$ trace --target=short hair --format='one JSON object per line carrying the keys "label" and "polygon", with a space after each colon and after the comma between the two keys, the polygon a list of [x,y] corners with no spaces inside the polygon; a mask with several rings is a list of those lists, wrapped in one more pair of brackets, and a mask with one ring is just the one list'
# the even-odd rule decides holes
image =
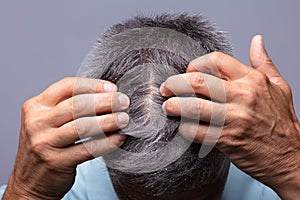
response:
{"label": "short hair", "polygon": [[[151,165],[154,160],[162,160],[177,153],[173,152],[153,154],[152,161],[147,161],[147,154],[154,152],[160,152],[162,148],[172,141],[177,133],[181,118],[173,117],[167,117],[162,113],[161,105],[167,98],[162,97],[159,92],[159,87],[169,76],[180,73],[184,73],[190,60],[181,56],[177,53],[176,48],[183,48],[176,46],[165,49],[159,49],[151,47],[134,48],[123,52],[122,45],[130,37],[126,35],[112,45],[106,45],[108,40],[127,31],[134,30],[136,34],[143,28],[160,28],[175,31],[189,37],[199,45],[199,55],[192,55],[189,59],[215,51],[232,54],[232,47],[225,34],[209,21],[200,15],[182,14],[169,14],[165,13],[154,16],[138,16],[113,26],[107,30],[99,40],[85,64],[85,72],[83,76],[87,77],[107,80],[117,84],[121,91],[130,96],[131,102],[128,112],[131,120],[127,128],[119,131],[129,135],[127,139],[121,148],[126,151],[137,153],[131,158],[126,157],[123,152],[109,154],[104,157],[111,179],[120,199],[128,199],[127,192],[121,187],[132,190],[139,186],[145,192],[138,195],[160,199],[165,199],[181,191],[187,191],[197,189],[202,190],[211,184],[215,185],[215,190],[222,193],[227,177],[230,162],[226,156],[215,148],[203,159],[198,156],[201,144],[192,143],[178,158],[163,168],[155,170],[141,172],[136,163],[145,163]],[[120,85],[119,82],[129,71],[130,75]],[[165,39],[177,43],[176,39],[166,37]],[[113,59],[106,54],[115,55]],[[181,141],[187,141],[181,137]],[[147,35],[143,39],[147,40]],[[125,170],[131,168],[135,170]],[[164,123],[160,124],[163,119]],[[181,148],[180,144],[177,148]]]}

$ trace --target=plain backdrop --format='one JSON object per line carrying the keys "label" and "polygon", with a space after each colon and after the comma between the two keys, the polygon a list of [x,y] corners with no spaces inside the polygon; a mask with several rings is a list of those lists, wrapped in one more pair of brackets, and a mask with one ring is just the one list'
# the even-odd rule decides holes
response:
{"label": "plain backdrop", "polygon": [[69,0],[28,0],[24,1],[8,0],[0,0],[0,86],[1,100],[0,108],[1,112],[0,119],[0,185],[6,183],[12,170],[17,149],[22,103],[27,99],[39,93],[52,83],[66,76],[75,76],[82,61],[92,48],[98,36],[107,28],[113,24],[139,14],[147,15],[164,12],[184,12],[199,13],[204,15],[213,21],[223,30],[227,31],[235,48],[236,57],[249,65],[249,58],[248,54],[250,41],[255,34],[260,34],[264,36],[266,45],[270,55],[284,77],[290,84],[293,91],[296,110],[299,116],[300,110],[300,93],[298,89],[300,82],[299,72],[300,44],[300,27],[299,23],[300,15],[300,1],[253,0],[249,1],[233,0],[209,0],[205,1],[195,0],[176,1],[172,0],[153,0],[149,1],[137,0],[89,0],[85,1]]}

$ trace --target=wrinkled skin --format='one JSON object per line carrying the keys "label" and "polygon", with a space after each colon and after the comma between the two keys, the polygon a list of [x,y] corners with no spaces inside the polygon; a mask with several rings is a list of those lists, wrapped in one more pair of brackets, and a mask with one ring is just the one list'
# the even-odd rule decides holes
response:
{"label": "wrinkled skin", "polygon": [[[112,132],[127,125],[129,118],[127,114],[120,116],[121,112],[110,114],[112,107],[120,111],[127,108],[129,104],[129,100],[126,96],[119,102],[116,100],[122,95],[116,92],[116,86],[109,82],[98,80],[79,78],[65,78],[51,86],[39,95],[25,102],[22,111],[22,120],[19,143],[19,149],[16,157],[15,166],[4,195],[3,200],[10,199],[61,199],[70,189],[74,183],[77,165],[83,162],[111,151],[122,145],[125,139],[125,135],[115,134],[110,134],[106,137],[90,140],[88,142],[75,144],[79,139],[88,138],[89,136],[102,135],[106,132]],[[117,118],[124,119],[118,122]]]}
{"label": "wrinkled skin", "polygon": [[[180,97],[169,98],[163,105],[165,113],[172,116],[182,116],[199,119],[199,112],[201,121],[209,122],[213,111],[222,118],[222,112],[224,115],[224,124],[220,135],[215,135],[218,125],[222,125],[222,120],[214,120],[211,124],[211,129],[208,130],[208,126],[194,122],[185,122],[180,125],[180,131],[182,135],[196,142],[212,144],[216,141],[216,147],[227,155],[236,166],[254,178],[266,184],[276,191],[282,199],[297,199],[300,195],[300,146],[299,123],[294,110],[291,89],[281,76],[272,62],[265,49],[263,40],[261,36],[255,36],[252,41],[250,51],[250,59],[252,67],[247,66],[234,58],[219,52],[215,52],[196,59],[190,62],[186,74],[170,77],[160,88],[162,96],[170,97],[179,94],[191,93],[188,84],[192,87],[195,93],[216,100],[211,101],[195,97],[186,98]],[[219,88],[224,88],[227,98],[222,98]],[[186,83],[181,80],[185,79]]]}

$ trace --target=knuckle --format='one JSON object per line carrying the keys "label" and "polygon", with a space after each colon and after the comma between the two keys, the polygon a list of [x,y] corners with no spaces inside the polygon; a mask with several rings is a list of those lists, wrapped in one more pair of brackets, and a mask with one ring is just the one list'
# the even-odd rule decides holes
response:
{"label": "knuckle", "polygon": [[236,150],[237,147],[240,147],[244,145],[245,143],[244,137],[245,138],[244,130],[241,129],[239,124],[236,125],[239,127],[235,128],[226,126],[226,127],[222,132],[222,133],[219,138],[217,144],[218,142],[218,146],[222,148],[225,152],[230,153],[229,151],[232,150]]}
{"label": "knuckle", "polygon": [[195,101],[192,105],[191,110],[188,112],[192,112],[191,113],[193,117],[199,116],[201,111],[203,107],[202,103],[200,102],[202,101]]}
{"label": "knuckle", "polygon": [[102,155],[103,151],[104,153],[106,149],[107,149],[109,145],[107,141],[108,139],[106,137],[101,139],[98,141],[85,142],[84,146],[86,150],[86,157],[91,157],[89,158],[96,157]]}
{"label": "knuckle", "polygon": [[31,141],[31,146],[30,146],[32,154],[39,160],[43,163],[49,168],[47,169],[56,170],[59,168],[59,163],[57,160],[57,156],[55,156],[54,152],[49,149],[49,145],[47,141],[45,140],[41,140],[40,138],[36,138],[32,140]]}
{"label": "knuckle", "polygon": [[203,87],[204,83],[205,85],[205,80],[203,76],[202,77],[201,73],[195,73],[190,77],[190,81],[192,88],[198,88]]}
{"label": "knuckle", "polygon": [[85,144],[85,150],[83,154],[82,153],[82,158],[85,160],[89,160],[97,157],[92,151],[91,153],[90,146],[92,145]]}
{"label": "knuckle", "polygon": [[53,153],[49,153],[47,154],[43,154],[43,162],[47,164],[45,165],[49,168],[48,169],[55,171],[58,170],[61,166],[61,162],[58,161],[58,157],[52,154]]}
{"label": "knuckle", "polygon": [[247,105],[252,107],[256,105],[258,103],[259,97],[259,93],[254,88],[251,87],[247,88],[247,89],[243,91],[245,101],[247,104]]}
{"label": "knuckle", "polygon": [[237,112],[236,117],[237,120],[236,121],[238,125],[239,129],[242,129],[238,132],[242,132],[242,133],[246,132],[249,128],[249,127],[253,127],[251,126],[255,124],[252,124],[252,118],[253,120],[251,113],[247,111],[243,110],[245,111],[241,111]]}
{"label": "knuckle", "polygon": [[[118,92],[114,93],[103,93],[98,96],[98,98],[101,98],[102,104],[102,106],[98,109],[104,109],[104,110],[108,109],[108,111],[116,111],[120,110],[121,107],[122,109],[122,105],[120,99],[123,95],[122,93]],[[122,98],[121,98],[122,100],[124,99]]]}
{"label": "knuckle", "polygon": [[64,78],[60,81],[64,84],[70,84],[74,82],[74,78],[72,77],[66,77]]}
{"label": "knuckle", "polygon": [[237,119],[238,117],[239,121],[246,122],[246,123],[250,121],[251,117],[249,113],[250,112],[243,111],[239,111],[238,114]]}
{"label": "knuckle", "polygon": [[95,156],[95,154],[97,151],[96,145],[93,144],[95,143],[87,143],[86,142],[85,147],[87,151],[87,156],[92,156],[90,157]]}
{"label": "knuckle", "polygon": [[100,95],[104,100],[105,101],[111,106],[113,105],[114,102],[115,104],[115,100],[118,100],[118,105],[119,103],[119,97],[124,94],[120,92],[115,92],[117,93],[104,93]]}
{"label": "knuckle", "polygon": [[222,61],[224,58],[226,54],[225,54],[221,52],[213,52],[210,54],[210,58],[213,62],[214,63],[217,65],[220,63],[222,63]]}
{"label": "knuckle", "polygon": [[24,113],[28,113],[29,112],[33,109],[35,105],[34,104],[34,100],[32,99],[28,99],[30,100],[26,100],[23,104],[22,106],[22,110]]}
{"label": "knuckle", "polygon": [[236,148],[241,146],[242,140],[240,138],[233,134],[223,134],[225,135],[221,135],[218,141],[218,146],[221,147],[222,150],[228,153],[230,153],[231,150],[236,150]]}
{"label": "knuckle", "polygon": [[73,77],[66,77],[62,79],[59,83],[61,86],[61,87],[65,88],[63,87],[67,88],[70,87],[74,85],[74,82],[75,78]]}
{"label": "knuckle", "polygon": [[248,100],[250,106],[254,106],[258,103],[259,99],[259,93],[253,88],[252,88],[248,90],[248,98],[249,102]]}
{"label": "knuckle", "polygon": [[68,105],[67,105],[69,112],[73,114],[74,118],[84,115],[84,113],[89,112],[95,111],[94,102],[94,96],[80,96],[80,95],[74,97],[68,101]]}
{"label": "knuckle", "polygon": [[42,140],[38,137],[34,137],[36,138],[32,138],[30,142],[30,148],[32,153],[37,156],[44,159],[44,156],[42,155],[46,152],[47,146],[47,142]]}
{"label": "knuckle", "polygon": [[256,79],[258,84],[264,86],[268,84],[269,83],[269,79],[267,75],[261,72],[257,71],[256,70],[255,77]]}
{"label": "knuckle", "polygon": [[226,127],[227,126],[235,121],[235,113],[234,115],[235,111],[235,107],[231,105],[227,105],[229,106],[226,106],[225,119],[225,129]]}
{"label": "knuckle", "polygon": [[24,121],[24,127],[26,134],[31,135],[38,131],[40,128],[40,119],[38,118],[26,118]]}
{"label": "knuckle", "polygon": [[259,94],[257,90],[252,87],[244,86],[240,86],[238,90],[236,92],[238,97],[239,96],[247,106],[251,106],[252,107],[256,105],[258,103],[259,99]]}
{"label": "knuckle", "polygon": [[69,99],[65,101],[66,105],[66,110],[69,110],[67,111],[72,112],[76,104],[77,107],[79,103],[77,99],[78,99],[78,97],[74,97],[74,98]]}
{"label": "knuckle", "polygon": [[97,80],[91,79],[89,80],[91,85],[93,86],[91,87],[96,89],[94,89],[95,91],[95,93],[99,93],[103,91],[104,91],[104,81],[100,80]]}
{"label": "knuckle", "polygon": [[115,129],[113,128],[117,126],[117,121],[118,113],[116,113],[112,115],[111,114],[106,116],[104,116],[99,119],[97,124],[102,133],[105,127],[110,130]]}
{"label": "knuckle", "polygon": [[88,123],[86,119],[85,121],[84,123],[83,120],[79,119],[78,119],[73,122],[75,123],[72,123],[72,130],[74,134],[78,136],[78,139],[83,138],[85,134],[86,132],[87,134],[88,128],[87,130],[88,125],[85,123]]}
{"label": "knuckle", "polygon": [[232,146],[230,145],[232,142],[232,138],[234,138],[230,135],[226,134],[222,133],[224,134],[221,134],[219,138],[217,143],[219,147],[220,145],[221,149],[223,146],[223,148],[225,147]]}

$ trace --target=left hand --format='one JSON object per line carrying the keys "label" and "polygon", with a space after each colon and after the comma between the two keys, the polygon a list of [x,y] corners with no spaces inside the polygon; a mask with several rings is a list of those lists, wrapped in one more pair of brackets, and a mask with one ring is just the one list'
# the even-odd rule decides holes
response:
{"label": "left hand", "polygon": [[[160,89],[161,94],[166,97],[170,97],[176,95],[193,93],[207,97],[215,101],[211,101],[195,97],[171,97],[162,105],[166,114],[172,116],[180,116],[212,123],[209,130],[207,125],[196,122],[183,122],[180,126],[179,131],[183,136],[200,143],[206,142],[213,143],[213,138],[219,138],[215,146],[227,155],[234,164],[243,171],[274,189],[283,199],[293,199],[300,197],[300,126],[293,106],[291,89],[278,72],[265,50],[262,36],[256,36],[252,42],[250,50],[250,59],[252,67],[247,66],[229,55],[217,52],[205,55],[192,61],[189,65],[186,74],[176,75],[167,79]],[[211,121],[213,110],[221,117],[223,112],[225,119],[220,136],[216,135],[213,128],[217,129],[219,120]],[[226,96],[222,97],[219,83],[224,89]]]}

